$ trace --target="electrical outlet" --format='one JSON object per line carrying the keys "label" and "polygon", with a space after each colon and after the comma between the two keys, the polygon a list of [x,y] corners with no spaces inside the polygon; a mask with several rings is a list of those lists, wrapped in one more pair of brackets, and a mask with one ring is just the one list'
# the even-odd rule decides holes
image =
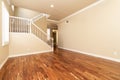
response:
{"label": "electrical outlet", "polygon": [[113,52],[114,56],[115,55],[119,54],[117,52]]}

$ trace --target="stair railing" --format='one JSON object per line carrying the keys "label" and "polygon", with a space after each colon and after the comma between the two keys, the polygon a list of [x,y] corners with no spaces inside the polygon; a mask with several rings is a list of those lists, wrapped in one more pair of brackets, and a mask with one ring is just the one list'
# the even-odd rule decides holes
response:
{"label": "stair railing", "polygon": [[44,15],[47,19],[50,15],[42,13],[36,16],[31,19],[32,21],[33,22],[34,22],[40,19],[41,19]]}
{"label": "stair railing", "polygon": [[10,24],[10,26],[9,31],[12,32],[18,32],[29,33],[30,31],[30,27],[31,21],[29,19],[25,18],[18,17],[10,16],[9,20]]}
{"label": "stair railing", "polygon": [[31,25],[31,33],[32,33],[38,37],[42,40],[46,42],[47,42],[47,34],[41,29],[36,25],[33,23]]}
{"label": "stair railing", "polygon": [[31,33],[38,37],[39,38],[52,47],[53,43],[52,45],[53,40],[52,39],[48,40],[47,37],[48,36],[46,32],[45,32],[39,27],[35,24],[33,22],[31,19],[24,18],[18,17],[10,16],[10,27],[9,31],[11,32],[24,33]]}

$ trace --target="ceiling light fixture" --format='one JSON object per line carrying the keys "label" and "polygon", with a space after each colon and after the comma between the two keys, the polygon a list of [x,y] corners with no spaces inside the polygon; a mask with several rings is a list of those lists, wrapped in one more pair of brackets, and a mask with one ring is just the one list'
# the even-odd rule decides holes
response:
{"label": "ceiling light fixture", "polygon": [[54,6],[55,5],[51,4],[50,7],[53,8]]}

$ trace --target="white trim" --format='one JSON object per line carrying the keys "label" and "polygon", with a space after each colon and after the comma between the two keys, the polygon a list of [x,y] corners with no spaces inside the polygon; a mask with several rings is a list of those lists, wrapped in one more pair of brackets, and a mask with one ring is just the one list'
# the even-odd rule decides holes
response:
{"label": "white trim", "polygon": [[7,57],[0,66],[0,71],[2,68],[9,58],[10,57]]}
{"label": "white trim", "polygon": [[81,53],[79,54],[84,54],[92,56],[101,58],[113,61],[118,62],[120,62],[120,59],[110,58],[112,57],[107,57],[100,55],[92,53],[90,53],[86,52],[73,49],[66,48],[60,47],[59,48],[71,51]]}
{"label": "white trim", "polygon": [[32,33],[27,33],[15,32],[8,32],[11,34],[30,34]]}
{"label": "white trim", "polygon": [[59,23],[64,21],[65,20],[66,20],[82,12],[90,8],[95,6],[104,1],[105,0],[99,0],[90,5],[74,13],[60,20]]}
{"label": "white trim", "polygon": [[24,56],[36,54],[44,53],[53,52],[53,50],[48,50],[44,51],[37,52],[27,53],[23,53],[16,55],[9,55],[3,62],[0,66],[0,71],[2,68],[9,58],[15,57]]}
{"label": "white trim", "polygon": [[36,16],[30,20],[34,21],[32,22],[35,22],[43,17],[44,17],[42,13],[41,15]]}
{"label": "white trim", "polygon": [[47,21],[52,22],[57,24],[58,22],[59,24],[59,21],[50,19],[47,19]]}
{"label": "white trim", "polygon": [[45,16],[47,18],[51,17],[50,16],[50,15],[44,13],[40,13],[40,14],[30,19],[34,22]]}
{"label": "white trim", "polygon": [[32,33],[32,24],[30,20],[30,33]]}
{"label": "white trim", "polygon": [[30,21],[30,19],[28,18],[18,17],[14,16],[10,16],[10,18],[22,19]]}
{"label": "white trim", "polygon": [[52,52],[52,50],[45,50],[47,51],[42,51],[29,53],[20,53],[16,55],[9,55],[9,58],[15,57],[24,56],[36,54],[45,53]]}
{"label": "white trim", "polygon": [[45,14],[42,15],[47,17],[45,18],[49,18],[51,16],[48,14],[43,13]]}
{"label": "white trim", "polygon": [[35,16],[32,18],[30,19],[32,20],[36,18],[41,16],[42,14],[41,12],[39,15]]}

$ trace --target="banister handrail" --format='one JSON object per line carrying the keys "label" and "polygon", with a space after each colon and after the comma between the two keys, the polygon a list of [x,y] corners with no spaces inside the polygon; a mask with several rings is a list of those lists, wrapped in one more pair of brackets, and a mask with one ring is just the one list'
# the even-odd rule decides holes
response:
{"label": "banister handrail", "polygon": [[33,21],[33,22],[38,20],[44,15],[40,14],[36,16],[32,18],[31,17],[31,21]]}
{"label": "banister handrail", "polygon": [[[12,18],[22,20],[26,20],[31,22],[29,23],[31,27],[31,25],[33,25],[38,29],[44,34],[46,35],[48,34],[35,24],[34,23],[32,20],[33,19],[24,18],[20,17],[10,16],[10,18]],[[31,29],[31,28],[30,27],[30,29]],[[30,30],[30,32],[31,32],[31,31]]]}
{"label": "banister handrail", "polygon": [[40,13],[40,14],[30,19],[34,22],[45,16],[47,18],[51,16],[49,15],[44,13]]}
{"label": "banister handrail", "polygon": [[22,19],[30,21],[30,19],[28,18],[17,17],[13,16],[8,16],[11,18]]}
{"label": "banister handrail", "polygon": [[30,23],[33,25],[43,33],[46,35],[48,34],[46,33],[40,28],[35,24],[34,23]]}

